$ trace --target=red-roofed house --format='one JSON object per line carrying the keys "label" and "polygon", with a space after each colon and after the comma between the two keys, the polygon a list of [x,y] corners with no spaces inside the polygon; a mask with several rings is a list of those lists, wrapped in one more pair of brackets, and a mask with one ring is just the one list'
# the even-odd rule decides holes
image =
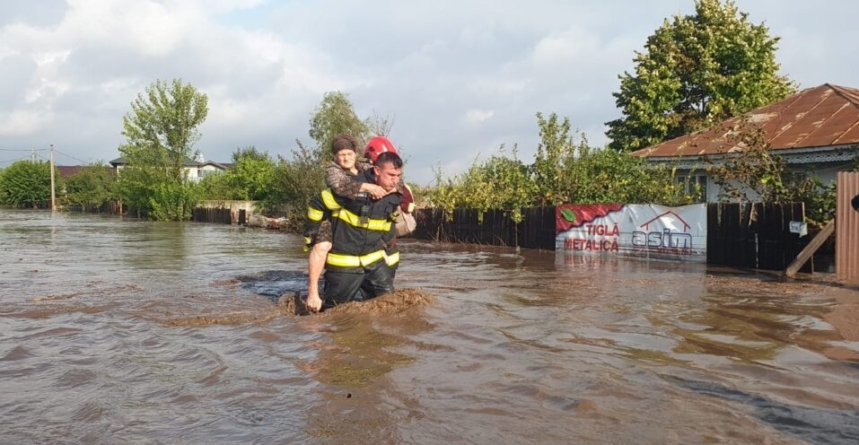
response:
{"label": "red-roofed house", "polygon": [[[859,150],[859,89],[824,84],[818,87],[806,89],[782,101],[751,111],[745,115],[749,124],[760,126],[773,152],[781,155],[792,169],[813,171],[824,183],[834,181],[837,171],[849,171]],[[718,201],[719,193],[717,186],[707,175],[702,156],[717,158],[725,153],[741,153],[745,148],[730,142],[730,130],[742,122],[738,116],[719,125],[633,152],[631,155],[645,157],[651,163],[670,163],[677,166],[678,172],[694,175],[694,181],[702,185],[708,202]]]}

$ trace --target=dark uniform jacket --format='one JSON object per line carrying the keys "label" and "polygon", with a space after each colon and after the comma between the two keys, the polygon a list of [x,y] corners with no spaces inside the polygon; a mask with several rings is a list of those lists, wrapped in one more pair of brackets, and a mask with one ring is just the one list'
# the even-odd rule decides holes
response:
{"label": "dark uniform jacket", "polygon": [[354,200],[333,194],[330,189],[326,189],[311,200],[308,209],[308,221],[305,232],[305,241],[309,243],[323,221],[327,219],[331,221],[333,235],[332,248],[327,257],[326,268],[333,269],[361,269],[365,266],[384,260],[394,268],[399,260],[399,254],[392,246],[396,231],[394,222],[400,209],[402,195],[398,192],[392,193],[378,200],[373,200],[365,193],[360,193]]}

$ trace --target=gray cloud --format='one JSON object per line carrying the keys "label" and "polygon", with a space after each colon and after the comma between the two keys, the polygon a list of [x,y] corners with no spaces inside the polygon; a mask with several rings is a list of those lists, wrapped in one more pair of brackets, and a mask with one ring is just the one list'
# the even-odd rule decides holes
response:
{"label": "gray cloud", "polygon": [[[611,94],[619,88],[618,75],[631,68],[634,55],[663,20],[677,13],[692,13],[693,0],[573,2],[558,0],[501,0],[494,2],[463,0],[457,2],[373,0],[319,0],[312,2],[244,0],[204,1],[72,0],[1,3],[0,13],[0,149],[45,147],[52,142],[63,152],[83,160],[113,160],[121,142],[122,116],[130,110],[131,101],[156,79],[181,78],[209,96],[210,113],[197,146],[208,159],[227,161],[235,149],[252,145],[271,154],[289,156],[297,138],[306,143],[310,115],[326,91],[346,91],[361,116],[377,114],[394,118],[392,137],[408,159],[407,178],[426,185],[439,165],[446,174],[462,173],[477,157],[488,158],[504,143],[509,149],[518,144],[519,158],[530,163],[539,140],[535,112],[565,116],[595,144],[605,144],[604,123],[620,116]],[[851,19],[859,13],[859,5],[846,1],[820,0],[812,6],[764,0],[747,0],[738,5],[755,24],[764,21],[782,39],[778,56],[784,72],[807,88],[826,82],[852,86],[859,63],[853,44],[858,36]]]}

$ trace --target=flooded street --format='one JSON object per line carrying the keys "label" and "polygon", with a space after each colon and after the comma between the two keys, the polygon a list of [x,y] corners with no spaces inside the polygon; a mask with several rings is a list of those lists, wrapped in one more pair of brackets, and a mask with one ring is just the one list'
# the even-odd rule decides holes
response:
{"label": "flooded street", "polygon": [[702,265],[559,256],[546,252],[402,241],[402,264],[397,274],[397,287],[417,289],[433,297],[431,303],[380,315],[344,312],[320,316],[293,316],[278,306],[278,296],[303,288],[306,263],[301,237],[273,231],[213,224],[151,222],[113,217],[0,209],[0,444],[586,444],[859,444],[859,290],[818,282],[775,282],[764,276],[725,274]]}

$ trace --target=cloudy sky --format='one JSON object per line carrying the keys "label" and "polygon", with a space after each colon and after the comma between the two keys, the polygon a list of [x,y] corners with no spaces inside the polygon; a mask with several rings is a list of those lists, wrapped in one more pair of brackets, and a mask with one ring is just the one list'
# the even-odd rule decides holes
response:
{"label": "cloudy sky", "polygon": [[[604,123],[620,116],[611,94],[619,89],[618,75],[633,68],[632,57],[667,17],[694,12],[694,0],[433,0],[0,0],[0,168],[54,144],[59,165],[76,165],[118,158],[123,116],[131,110],[130,103],[154,81],[179,78],[208,95],[210,111],[197,146],[207,160],[228,162],[235,149],[252,146],[273,155],[289,156],[297,138],[309,145],[308,120],[326,91],[346,91],[360,117],[385,116],[393,121],[391,137],[407,160],[406,178],[423,185],[431,184],[437,167],[447,175],[459,174],[477,158],[497,153],[499,145],[517,146],[522,160],[531,163],[538,142],[537,111],[569,117],[594,146],[606,143]],[[859,88],[859,29],[855,25],[859,4],[854,0],[819,0],[812,2],[773,0],[736,0],[754,23],[765,22],[773,35],[782,37],[777,57],[784,73],[805,88],[827,83]]]}

